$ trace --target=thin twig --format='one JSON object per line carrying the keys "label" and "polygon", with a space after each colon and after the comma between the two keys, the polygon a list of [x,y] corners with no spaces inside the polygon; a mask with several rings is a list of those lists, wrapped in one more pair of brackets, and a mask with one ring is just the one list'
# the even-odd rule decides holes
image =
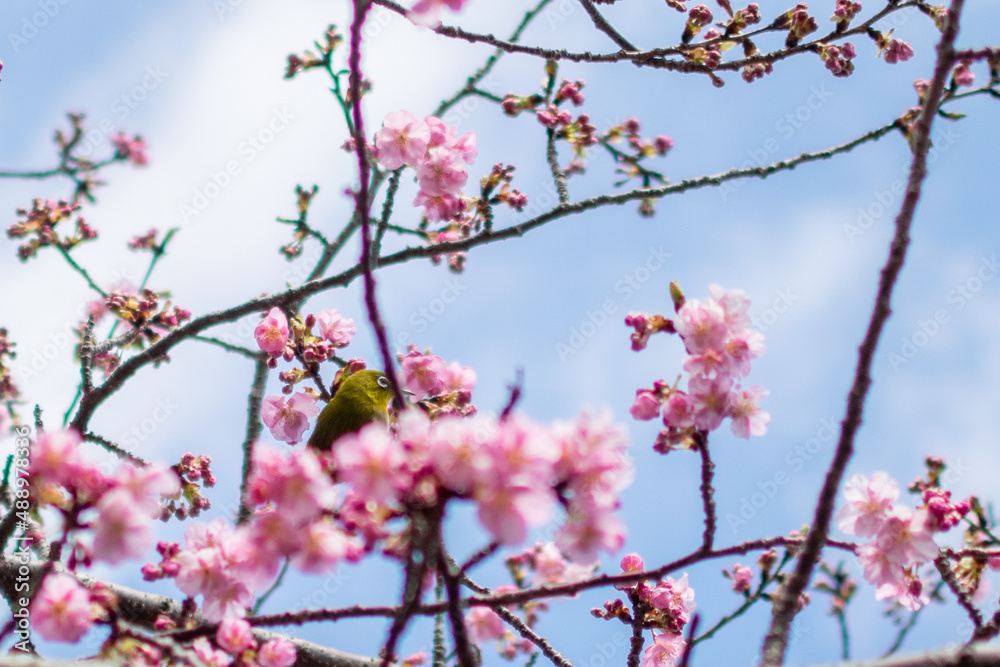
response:
{"label": "thin twig", "polygon": [[610,25],[593,5],[591,0],[578,0],[590,17],[595,27],[614,41],[616,45],[626,51],[635,52],[640,50],[633,45],[614,28]]}
{"label": "thin twig", "polygon": [[150,464],[142,458],[126,450],[115,443],[101,436],[91,432],[87,432],[82,435],[82,439],[99,445],[103,448],[117,457],[121,460],[137,467],[146,467]]}

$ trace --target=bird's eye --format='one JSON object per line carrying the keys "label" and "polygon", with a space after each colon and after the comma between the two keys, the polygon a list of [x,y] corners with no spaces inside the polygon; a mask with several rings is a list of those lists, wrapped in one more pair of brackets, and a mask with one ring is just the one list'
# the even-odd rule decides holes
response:
{"label": "bird's eye", "polygon": [[377,379],[377,383],[381,388],[385,389],[389,387],[389,383],[386,377],[380,377]]}

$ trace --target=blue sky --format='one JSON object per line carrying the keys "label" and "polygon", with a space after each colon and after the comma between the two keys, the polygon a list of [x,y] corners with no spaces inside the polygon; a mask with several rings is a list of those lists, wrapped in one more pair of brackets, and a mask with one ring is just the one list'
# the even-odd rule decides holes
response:
{"label": "blue sky", "polygon": [[[905,141],[895,133],[846,155],[769,177],[665,198],[652,219],[639,218],[633,203],[561,219],[516,240],[474,249],[460,277],[423,260],[379,272],[379,296],[395,347],[412,343],[477,369],[475,401],[485,412],[499,408],[518,367],[525,372],[524,412],[540,422],[573,417],[582,406],[606,407],[628,428],[639,474],[621,510],[631,530],[626,547],[658,565],[695,548],[701,531],[696,456],[652,453],[656,424],[632,422],[627,411],[636,389],[680,373],[680,342],[661,336],[639,355],[629,349],[626,311],[669,312],[668,282],[676,279],[690,297],[705,297],[710,283],[746,290],[768,347],[749,379],[770,389],[768,436],[738,441],[724,429],[713,436],[721,544],[786,533],[808,522],[833,448],[827,424],[840,421],[910,157]],[[144,169],[116,166],[101,174],[110,183],[83,212],[102,239],[73,252],[102,285],[141,278],[147,259],[125,250],[125,240],[152,227],[181,229],[150,283],[198,315],[301,282],[315,247],[291,265],[276,254],[289,232],[273,218],[294,216],[294,186],[320,185],[310,221],[334,234],[349,216],[351,203],[340,193],[354,182],[352,158],[339,149],[346,136],[342,118],[319,73],[282,81],[286,55],[309,47],[329,23],[348,24],[347,3],[86,3],[53,1],[44,27],[26,28],[47,3],[11,0],[1,9],[0,168],[47,168],[53,163],[52,134],[71,110],[147,139],[152,162]],[[998,463],[998,291],[995,265],[1000,251],[997,102],[980,96],[951,106],[969,116],[958,123],[937,122],[930,174],[913,228],[913,241],[874,368],[874,381],[850,472],[888,471],[904,484],[921,473],[923,456],[934,452],[955,465],[955,495],[980,494],[989,501]],[[647,135],[668,134],[676,145],[658,164],[671,181],[827,148],[889,122],[915,103],[912,80],[931,77],[935,29],[915,10],[878,26],[913,44],[917,56],[895,67],[876,59],[874,43],[855,38],[857,72],[848,79],[834,79],[814,56],[793,57],[750,86],[729,72],[721,90],[702,77],[624,66],[563,66],[560,76],[586,79],[586,110],[600,129],[634,115]],[[93,430],[116,440],[169,404],[171,413],[143,436],[139,455],[170,462],[187,450],[212,454],[219,480],[211,516],[225,516],[238,484],[239,451],[252,368],[246,360],[193,344],[178,347],[161,369],[142,371],[95,415]],[[92,294],[54,252],[21,265],[12,240],[0,240],[0,321],[38,372],[20,382],[28,406],[38,403],[53,427],[71,401],[78,376],[65,335]],[[490,50],[445,40],[378,10],[367,35],[366,72],[375,86],[364,107],[370,131],[393,109],[425,114],[459,87]],[[480,152],[470,183],[499,162],[517,165],[514,184],[540,206],[552,201],[541,126],[528,116],[509,120],[487,103],[471,99],[448,120],[477,135]],[[374,563],[327,579],[294,579],[268,604],[270,609],[392,602],[398,595],[390,566]],[[540,627],[575,664],[600,667],[598,658],[621,630],[588,615],[603,595],[555,603]],[[613,51],[574,1],[558,0],[525,35],[527,44]],[[633,0],[601,9],[634,42],[646,48],[677,40],[683,21],[660,2]],[[759,605],[695,656],[706,664],[752,664],[770,615]],[[831,661],[839,655],[839,632],[818,595],[798,621],[791,662]],[[879,655],[891,630],[864,582],[848,615],[856,657]],[[718,573],[734,561],[711,562],[689,571],[706,626],[739,604]],[[382,623],[346,622],[303,628],[302,636],[346,650],[370,654],[386,632]],[[508,34],[529,3],[474,0],[455,21],[471,30]],[[929,609],[907,647],[914,650],[961,640],[962,615],[951,605]],[[491,92],[533,93],[543,76],[540,61],[512,55],[483,84]],[[357,284],[311,299],[311,310],[335,307],[357,320],[362,333],[347,351],[374,361]],[[0,207],[9,223],[32,198],[67,196],[68,183],[0,180]],[[1000,6],[968,2],[959,44],[968,47],[990,45]],[[613,164],[595,153],[585,175],[569,182],[573,199],[613,190]],[[204,211],[185,219],[181,212],[234,159],[242,169]],[[728,519],[782,471],[789,479],[744,524]],[[453,543],[475,550],[484,538],[461,511],[450,525]],[[413,186],[405,183],[394,217],[399,224],[417,223]],[[249,345],[253,317],[213,333]],[[244,142],[279,118],[272,142],[251,155]],[[626,276],[638,282],[650,257],[669,258],[632,291],[619,289]],[[603,322],[572,355],[564,349],[587,322]],[[136,564],[105,575],[143,589]],[[408,635],[404,650],[419,650],[430,638],[424,625]],[[487,565],[478,576],[487,586],[505,583],[501,567]],[[764,0],[760,12],[768,19],[788,7]],[[833,2],[813,6],[822,27]],[[94,135],[97,156],[109,151],[106,137]],[[509,212],[498,217],[499,226],[525,217]],[[352,247],[332,270],[355,261]],[[164,526],[161,535],[177,537],[178,526]],[[458,295],[442,310],[442,293]]]}

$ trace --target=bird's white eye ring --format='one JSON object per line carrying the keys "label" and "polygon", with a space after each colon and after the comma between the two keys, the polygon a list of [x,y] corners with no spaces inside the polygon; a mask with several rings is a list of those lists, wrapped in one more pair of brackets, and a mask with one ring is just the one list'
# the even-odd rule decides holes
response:
{"label": "bird's white eye ring", "polygon": [[388,388],[389,387],[389,383],[386,377],[380,377],[377,379],[377,383],[380,387],[384,388]]}

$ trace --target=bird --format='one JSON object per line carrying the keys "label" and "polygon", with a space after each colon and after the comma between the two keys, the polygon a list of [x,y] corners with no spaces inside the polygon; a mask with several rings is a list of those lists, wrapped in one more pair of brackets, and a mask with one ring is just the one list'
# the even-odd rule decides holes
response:
{"label": "bird", "polygon": [[347,433],[357,432],[364,426],[372,422],[389,423],[388,406],[394,395],[391,385],[387,376],[382,371],[366,369],[354,373],[345,379],[319,415],[316,426],[307,444],[311,448],[323,451],[330,450],[334,442]]}

